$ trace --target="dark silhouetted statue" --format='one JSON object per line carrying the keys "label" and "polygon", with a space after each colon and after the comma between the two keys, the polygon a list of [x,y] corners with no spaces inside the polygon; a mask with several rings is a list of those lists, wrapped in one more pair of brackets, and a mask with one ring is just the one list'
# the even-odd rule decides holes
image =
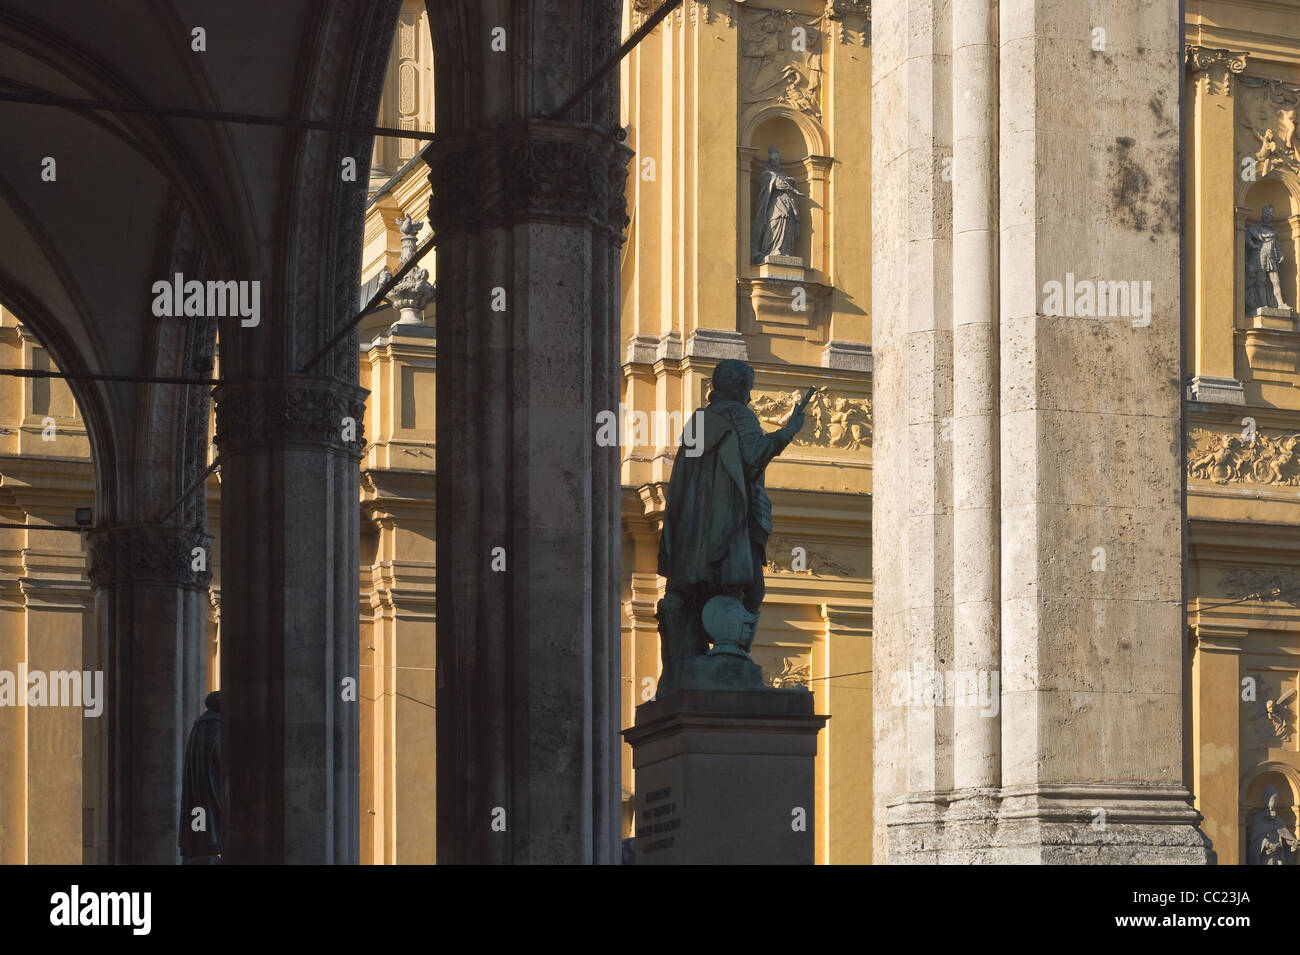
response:
{"label": "dark silhouetted statue", "polygon": [[211,865],[220,863],[222,823],[220,692],[214,691],[205,697],[205,711],[195,722],[189,735],[184,754],[181,807],[179,825],[179,846],[183,864]]}
{"label": "dark silhouetted statue", "polygon": [[801,429],[811,388],[780,430],[766,434],[749,405],[755,373],[744,361],[728,359],[716,365],[707,406],[698,409],[686,426],[671,476],[658,558],[658,572],[667,579],[667,594],[657,605],[663,662],[656,697],[684,688],[761,687],[761,670],[748,656],[764,592],[765,547],[772,528],[772,507],[764,487],[764,470]]}

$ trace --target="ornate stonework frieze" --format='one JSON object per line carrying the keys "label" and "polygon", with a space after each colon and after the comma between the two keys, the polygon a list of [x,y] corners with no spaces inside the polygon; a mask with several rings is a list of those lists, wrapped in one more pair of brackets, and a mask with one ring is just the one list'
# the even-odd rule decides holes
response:
{"label": "ornate stonework frieze", "polygon": [[[833,558],[824,548],[796,542],[781,535],[771,535],[766,544],[767,560],[764,569],[772,573],[795,573],[818,577],[859,577],[858,571]],[[802,553],[797,556],[795,547],[801,548]]]}
{"label": "ornate stonework frieze", "polygon": [[216,388],[217,418],[215,440],[222,456],[291,445],[302,445],[331,448],[360,458],[364,448],[363,428],[366,390],[333,379],[310,376],[289,376],[282,379],[221,384]]}
{"label": "ornate stonework frieze", "polygon": [[1292,742],[1294,735],[1294,702],[1297,692],[1294,686],[1284,689],[1286,683],[1294,680],[1294,674],[1289,675],[1281,674],[1280,683],[1271,678],[1277,674],[1254,673],[1256,700],[1248,704],[1250,709],[1249,726],[1253,733],[1256,745],[1265,748],[1294,748],[1286,744]]}
{"label": "ornate stonework frieze", "polygon": [[1286,434],[1270,437],[1259,431],[1247,434],[1222,434],[1197,427],[1189,433],[1187,457],[1187,477],[1224,485],[1235,483],[1286,486],[1300,486],[1300,434]]}
{"label": "ornate stonework frieze", "polygon": [[1300,173],[1300,136],[1297,132],[1297,110],[1300,106],[1300,85],[1252,76],[1243,76],[1238,79],[1236,148],[1240,156],[1253,156],[1257,162],[1256,173],[1259,177],[1266,176],[1275,169],[1282,168]]}
{"label": "ornate stonework frieze", "polygon": [[1204,74],[1199,78],[1210,84],[1209,92],[1231,95],[1231,85],[1230,76],[1243,73],[1246,67],[1247,53],[1197,46],[1187,46],[1186,51],[1187,70],[1193,74]]}
{"label": "ornate stonework frieze", "polygon": [[767,686],[779,689],[794,688],[806,686],[810,678],[810,665],[802,661],[800,656],[784,656],[781,661],[780,669],[765,669],[763,676],[763,681]]}
{"label": "ornate stonework frieze", "polygon": [[1238,600],[1255,599],[1262,601],[1278,601],[1300,605],[1300,574],[1293,568],[1276,567],[1272,568],[1234,568],[1223,572],[1220,583],[1226,596]]}
{"label": "ornate stonework frieze", "polygon": [[633,153],[612,133],[601,133],[586,126],[540,119],[496,126],[474,133],[448,135],[435,141],[430,153],[432,191],[429,216],[438,235],[537,221],[586,224],[621,243],[628,219],[625,192],[627,165]]}
{"label": "ornate stonework frieze", "polygon": [[780,10],[746,9],[742,11],[741,34],[742,69],[741,78],[742,107],[765,103],[781,103],[820,119],[821,113],[820,97],[822,73],[822,19]]}
{"label": "ornate stonework frieze", "polygon": [[[126,525],[118,527],[97,528],[87,532],[88,556],[87,575],[96,589],[121,584],[147,582],[171,584],[192,589],[206,589],[211,581],[212,538],[200,530],[146,525]],[[201,548],[204,552],[201,560],[196,558],[195,548]],[[195,571],[196,564],[205,569]]]}
{"label": "ornate stonework frieze", "polygon": [[[806,409],[807,423],[794,440],[792,444],[851,450],[863,450],[870,447],[872,434],[871,400],[867,398],[833,396],[828,387],[821,387],[815,392]],[[752,404],[761,423],[774,426],[782,426],[802,397],[802,390],[798,389],[789,392],[755,393]]]}

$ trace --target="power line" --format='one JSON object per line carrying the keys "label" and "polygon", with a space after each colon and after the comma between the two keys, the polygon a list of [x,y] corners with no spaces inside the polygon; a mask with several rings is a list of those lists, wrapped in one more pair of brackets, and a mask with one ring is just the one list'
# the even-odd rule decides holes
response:
{"label": "power line", "polygon": [[16,529],[46,531],[50,530],[59,531],[79,532],[91,530],[89,526],[85,527],[68,525],[38,525],[18,523],[4,522],[0,524],[0,528],[7,529]]}
{"label": "power line", "polygon": [[98,381],[173,384],[189,384],[214,386],[220,383],[219,379],[158,376],[79,373],[26,369],[0,369],[0,375],[29,378],[52,379],[79,381]]}
{"label": "power line", "polygon": [[152,104],[62,96],[44,92],[26,92],[11,90],[0,90],[0,102],[57,107],[80,111],[90,111],[141,114],[173,118],[347,133],[361,133],[382,137],[430,140],[434,138],[434,132],[427,130],[410,130],[391,127],[354,124],[202,109],[162,106]]}

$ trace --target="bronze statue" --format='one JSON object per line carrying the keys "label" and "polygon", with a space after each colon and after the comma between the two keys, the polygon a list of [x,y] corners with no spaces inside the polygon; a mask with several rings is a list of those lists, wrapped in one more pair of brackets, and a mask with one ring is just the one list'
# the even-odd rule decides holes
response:
{"label": "bronze statue", "polygon": [[[750,404],[754,372],[744,361],[730,359],[720,362],[714,372],[707,406],[696,410],[690,429],[696,453],[686,454],[684,445],[676,457],[670,482],[659,551],[658,572],[667,579],[667,593],[658,606],[663,664],[657,695],[696,684],[694,661],[708,653],[709,631],[715,631],[715,651],[724,655],[710,662],[728,668],[728,679],[761,686],[761,672],[747,654],[764,591],[765,546],[772,529],[771,503],[764,488],[764,472],[770,461],[782,452],[802,427],[811,388],[780,430],[765,434]],[[704,619],[705,605],[718,596],[733,599],[717,603],[709,621]]]}
{"label": "bronze statue", "polygon": [[205,711],[195,722],[188,737],[183,762],[182,795],[179,825],[179,845],[183,864],[211,865],[220,863],[223,801],[221,783],[220,738],[220,692],[215,690],[205,698]]}

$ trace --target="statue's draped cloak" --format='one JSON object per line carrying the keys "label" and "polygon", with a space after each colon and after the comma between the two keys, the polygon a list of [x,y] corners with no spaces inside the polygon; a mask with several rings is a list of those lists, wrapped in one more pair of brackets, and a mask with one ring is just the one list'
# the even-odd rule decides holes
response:
{"label": "statue's draped cloak", "polygon": [[791,201],[788,211],[780,216],[774,213],[785,192],[778,184],[778,175],[785,179],[784,174],[766,168],[761,177],[754,216],[751,226],[751,254],[755,257],[770,253],[783,253],[787,232],[791,241],[799,237],[799,223],[797,209]]}
{"label": "statue's draped cloak", "polygon": [[[220,848],[221,800],[220,777],[220,717],[218,712],[207,710],[196,721],[190,733],[184,755],[179,845],[183,857],[214,855]],[[193,810],[199,806],[205,810],[206,831],[193,831]]]}
{"label": "statue's draped cloak", "polygon": [[738,437],[729,419],[707,407],[696,410],[691,426],[699,442],[697,455],[689,454],[685,442],[675,458],[660,543],[658,571],[674,590],[689,591],[702,584],[714,588],[746,585],[754,575],[748,526],[749,504],[744,465]]}

